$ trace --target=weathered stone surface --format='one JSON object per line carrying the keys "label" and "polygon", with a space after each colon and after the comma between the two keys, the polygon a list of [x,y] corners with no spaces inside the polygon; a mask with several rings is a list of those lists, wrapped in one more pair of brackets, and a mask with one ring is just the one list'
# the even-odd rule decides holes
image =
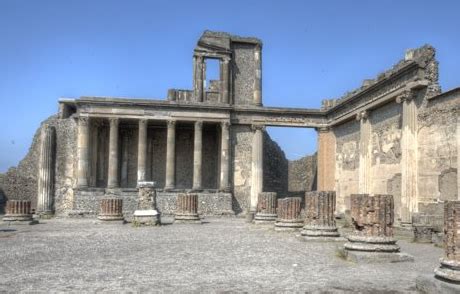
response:
{"label": "weathered stone surface", "polygon": [[423,243],[432,243],[433,233],[433,227],[429,226],[419,225],[413,225],[414,238],[413,240],[414,242]]}
{"label": "weathered stone surface", "polygon": [[277,215],[276,209],[277,209],[277,192],[260,192],[259,195],[257,207],[257,211],[254,217],[254,222],[257,224],[272,223],[276,221]]}
{"label": "weathered stone surface", "polygon": [[41,139],[41,143],[39,165],[38,186],[37,205],[36,214],[42,216],[54,214],[54,189],[55,177],[54,179],[55,171],[55,157],[56,145],[55,128],[51,126],[45,126],[42,130]]}
{"label": "weathered stone surface", "polygon": [[278,199],[277,210],[278,217],[275,223],[275,231],[295,231],[301,229],[303,226],[303,221],[300,216],[301,208],[301,197],[286,197],[288,198]]}
{"label": "weathered stone surface", "polygon": [[435,269],[435,276],[452,283],[460,283],[460,201],[446,201],[444,208],[444,247],[445,251],[439,267]]}
{"label": "weathered stone surface", "polygon": [[136,224],[149,225],[158,225],[160,222],[160,215],[156,207],[156,199],[155,182],[139,182],[138,187],[139,193],[138,206],[137,210],[133,214],[134,221]]}
{"label": "weathered stone surface", "polygon": [[336,195],[334,191],[314,191],[314,192],[305,192],[305,225],[301,233],[302,236],[311,237],[338,237],[339,235],[335,220]]}
{"label": "weathered stone surface", "polygon": [[198,195],[194,193],[179,193],[177,197],[177,202],[175,216],[175,223],[202,223],[198,214]]}
{"label": "weathered stone surface", "polygon": [[123,221],[124,217],[123,216],[123,201],[122,199],[114,198],[106,198],[101,200],[100,205],[100,211],[98,217],[99,220],[104,221]]}

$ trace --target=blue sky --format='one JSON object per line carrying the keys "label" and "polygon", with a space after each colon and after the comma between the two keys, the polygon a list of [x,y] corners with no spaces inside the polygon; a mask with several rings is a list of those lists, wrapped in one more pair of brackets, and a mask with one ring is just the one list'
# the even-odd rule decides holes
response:
{"label": "blue sky", "polygon": [[[440,80],[443,91],[460,86],[460,74],[459,1],[252,1],[156,1],[116,0],[46,1],[0,0],[0,158],[0,173],[16,164],[26,154],[34,134],[41,121],[57,111],[58,97],[77,97],[85,95],[164,99],[168,88],[192,88],[192,51],[198,38],[205,29],[225,31],[244,36],[255,36],[263,39],[263,98],[266,106],[318,108],[322,99],[342,96],[345,92],[360,86],[363,79],[372,78],[401,59],[406,49],[429,43],[437,48],[437,56],[440,62]],[[279,143],[291,160],[316,151],[316,134],[314,130],[298,129],[270,128],[269,132]]]}

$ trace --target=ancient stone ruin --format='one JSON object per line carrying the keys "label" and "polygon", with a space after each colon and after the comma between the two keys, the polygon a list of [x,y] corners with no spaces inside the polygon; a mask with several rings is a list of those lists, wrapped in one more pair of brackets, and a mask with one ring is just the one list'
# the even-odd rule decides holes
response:
{"label": "ancient stone ruin", "polygon": [[303,221],[300,216],[301,210],[301,197],[288,197],[286,198],[278,199],[277,210],[278,217],[275,223],[275,231],[295,231],[300,230],[303,226]]}
{"label": "ancient stone ruin", "polygon": [[159,212],[157,211],[155,186],[154,182],[139,182],[138,185],[139,194],[138,205],[137,209],[134,213],[133,217],[136,224],[147,225],[159,225],[161,221]]}
{"label": "ancient stone ruin", "polygon": [[334,191],[317,191],[313,192],[305,192],[305,225],[302,230],[301,235],[307,238],[328,237],[339,237],[338,228],[337,230],[335,219],[336,195]]}
{"label": "ancient stone ruin", "polygon": [[198,211],[198,195],[195,193],[180,193],[177,197],[177,202],[176,207],[175,218],[174,223],[194,223],[201,224],[201,220]]}
{"label": "ancient stone ruin", "polygon": [[275,222],[277,217],[277,192],[260,192],[259,195],[257,207],[257,213],[255,214],[254,221],[256,224],[260,224],[271,223]]}
{"label": "ancient stone ruin", "polygon": [[33,220],[32,216],[31,205],[31,201],[27,200],[8,200],[6,204],[6,212],[3,218],[3,222],[28,223]]}
{"label": "ancient stone ruin", "polygon": [[[29,152],[17,167],[0,176],[0,190],[6,199],[28,200],[39,215],[80,216],[97,216],[102,198],[115,197],[123,200],[123,212],[129,220],[138,207],[138,182],[155,182],[157,212],[166,215],[174,215],[177,195],[191,191],[199,195],[198,211],[205,215],[236,215],[257,212],[259,193],[269,191],[288,196],[298,196],[312,190],[336,192],[336,213],[340,215],[351,209],[350,194],[393,194],[395,223],[400,225],[410,224],[415,213],[428,213],[429,204],[458,199],[459,123],[460,87],[443,93],[438,83],[438,66],[434,48],[428,45],[408,51],[396,65],[338,99],[326,99],[320,109],[310,109],[264,106],[262,88],[262,41],[252,37],[243,37],[220,32],[204,31],[193,51],[192,69],[193,89],[168,89],[166,99],[141,99],[85,96],[77,98],[63,98],[58,101],[59,112],[44,121],[34,138]],[[282,150],[268,135],[266,127],[288,127],[313,128],[317,130],[318,147],[316,156],[295,163],[287,160]],[[219,79],[206,83],[207,62],[211,59],[219,60]]]}
{"label": "ancient stone ruin", "polygon": [[123,200],[118,198],[105,198],[101,200],[100,205],[100,212],[98,216],[98,219],[105,222],[116,222],[118,221],[123,222],[124,218],[123,213]]}

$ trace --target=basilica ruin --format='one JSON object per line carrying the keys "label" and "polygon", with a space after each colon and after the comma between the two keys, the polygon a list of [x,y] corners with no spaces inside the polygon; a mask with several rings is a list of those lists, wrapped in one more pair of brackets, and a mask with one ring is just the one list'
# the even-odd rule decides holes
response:
{"label": "basilica ruin", "polygon": [[[428,45],[406,52],[404,58],[391,68],[338,99],[325,99],[321,109],[263,107],[262,82],[262,43],[259,39],[235,36],[225,33],[206,31],[199,39],[193,53],[193,90],[169,89],[165,100],[98,97],[63,98],[59,100],[59,112],[43,122],[36,134],[28,154],[17,167],[0,176],[0,188],[4,199],[31,200],[34,213],[64,216],[97,216],[101,199],[108,196],[123,199],[123,215],[129,218],[137,207],[138,182],[155,182],[156,204],[162,214],[175,214],[177,196],[187,191],[198,195],[198,213],[205,215],[243,215],[257,209],[260,192],[276,192],[278,197],[301,196],[310,190],[335,191],[337,215],[351,210],[351,194],[391,194],[394,199],[394,218],[397,225],[411,224],[413,216],[442,214],[442,201],[458,200],[460,183],[458,173],[460,140],[458,112],[460,101],[460,87],[443,93],[438,82],[438,63],[435,58],[435,49]],[[296,162],[289,162],[277,144],[271,140],[264,128],[272,126],[317,129],[317,157],[307,158],[308,164],[295,167]],[[207,59],[219,60],[220,78],[205,86]],[[291,192],[290,186],[300,187],[300,195]]]}

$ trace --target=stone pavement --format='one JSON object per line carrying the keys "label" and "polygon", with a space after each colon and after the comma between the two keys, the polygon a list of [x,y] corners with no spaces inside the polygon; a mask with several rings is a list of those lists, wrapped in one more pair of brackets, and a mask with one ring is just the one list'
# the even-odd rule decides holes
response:
{"label": "stone pavement", "polygon": [[415,279],[420,274],[432,274],[442,255],[442,250],[428,244],[416,244],[405,241],[398,241],[404,251],[415,256],[415,262],[388,264],[356,264],[342,260],[334,253],[338,242],[326,243],[303,242],[295,233],[275,232],[272,227],[251,225],[238,218],[208,218],[203,225],[167,225],[159,227],[134,227],[129,224],[121,225],[95,224],[95,220],[81,219],[59,219],[43,220],[41,224],[30,226],[14,226],[0,225],[0,292],[60,292],[64,291],[81,292],[105,291],[110,292],[219,292],[236,291],[259,292],[309,292],[320,293],[367,292],[390,293],[415,292]]}

